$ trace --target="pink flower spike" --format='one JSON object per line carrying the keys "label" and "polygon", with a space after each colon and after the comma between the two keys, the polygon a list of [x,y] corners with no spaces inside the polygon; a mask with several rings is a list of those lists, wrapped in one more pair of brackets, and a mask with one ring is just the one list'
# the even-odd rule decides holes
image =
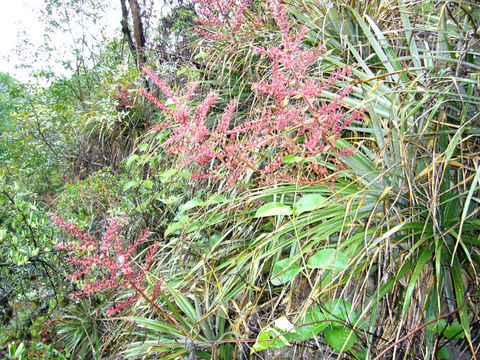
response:
{"label": "pink flower spike", "polygon": [[168,97],[172,99],[175,99],[176,97],[170,88],[164,81],[160,79],[156,76],[146,67],[144,67],[143,70],[147,76],[151,78],[154,82],[167,96]]}
{"label": "pink flower spike", "polygon": [[[136,264],[139,260],[135,254],[136,249],[147,241],[152,233],[147,230],[128,246],[125,239],[120,233],[125,221],[124,217],[110,219],[103,235],[97,239],[87,235],[74,226],[67,224],[58,217],[53,216],[59,226],[74,236],[79,240],[77,246],[59,246],[59,248],[69,251],[67,261],[75,270],[68,278],[75,283],[82,278],[81,289],[71,297],[77,299],[88,296],[89,297],[96,293],[103,293],[128,289],[133,289],[135,294],[115,305],[107,311],[107,315],[113,315],[121,311],[141,296],[145,297],[146,283],[146,273],[158,246],[156,242],[149,248],[143,264]],[[151,299],[146,298],[150,304],[154,305]]]}
{"label": "pink flower spike", "polygon": [[[322,78],[316,69],[326,48],[323,44],[310,46],[305,41],[309,28],[292,26],[285,7],[277,0],[269,0],[272,17],[280,30],[281,36],[272,46],[254,47],[254,52],[262,58],[259,73],[264,73],[263,79],[251,84],[251,90],[256,93],[256,98],[266,104],[255,112],[246,110],[247,103],[241,104],[242,114],[235,114],[237,100],[227,106],[222,115],[207,117],[218,97],[211,93],[196,108],[187,102],[193,97],[197,84],[193,84],[184,98],[167,88],[164,82],[152,76],[153,80],[176,105],[174,110],[168,108],[150,94],[145,93],[145,97],[172,118],[169,137],[162,143],[166,153],[177,155],[179,166],[187,166],[193,163],[203,166],[198,173],[192,174],[191,179],[223,179],[230,185],[241,182],[254,172],[263,184],[272,184],[278,182],[298,182],[308,184],[320,182],[340,169],[336,163],[335,155],[349,153],[336,148],[336,142],[349,124],[359,117],[359,112],[347,113],[342,100],[352,91],[348,88],[339,91],[336,98],[326,103],[321,95],[341,79],[347,77],[352,71],[348,68],[331,72],[329,77]],[[226,51],[231,51],[234,57],[239,55],[234,51],[243,35],[248,40],[251,35],[255,36],[258,23],[249,22],[249,31],[242,32],[247,1],[239,0],[197,0],[199,20],[203,27],[197,31],[212,41],[228,41]],[[301,158],[306,161],[284,162],[285,157],[294,159]],[[328,163],[336,166],[319,166],[318,163]],[[317,75],[313,76],[313,69]],[[149,76],[154,75],[146,71]]]}

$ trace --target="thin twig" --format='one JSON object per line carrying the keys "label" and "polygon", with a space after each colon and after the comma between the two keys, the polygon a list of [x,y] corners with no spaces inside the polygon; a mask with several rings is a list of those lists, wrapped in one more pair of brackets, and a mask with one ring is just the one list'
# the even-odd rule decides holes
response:
{"label": "thin twig", "polygon": [[438,317],[432,320],[427,322],[409,333],[388,347],[377,356],[374,360],[379,360],[379,359],[393,348],[405,340],[421,330],[430,324],[435,322],[441,319],[447,318],[448,317],[459,311],[464,305],[463,305],[448,313],[444,315]]}

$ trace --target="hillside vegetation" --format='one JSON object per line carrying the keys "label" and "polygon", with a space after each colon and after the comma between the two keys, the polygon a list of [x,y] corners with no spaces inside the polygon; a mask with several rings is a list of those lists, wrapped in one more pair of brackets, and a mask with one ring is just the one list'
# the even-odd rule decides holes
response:
{"label": "hillside vegetation", "polygon": [[[200,0],[192,3],[170,4],[171,12],[160,19],[150,16],[147,3],[123,2],[122,38],[97,40],[88,56],[79,51],[69,78],[40,72],[50,85],[41,87],[20,83],[4,73],[0,79],[0,359],[476,359],[480,354],[480,4],[476,1],[334,0],[297,1]],[[64,3],[65,15],[92,17],[101,13],[94,5],[73,1]],[[47,16],[55,20],[53,6]]]}

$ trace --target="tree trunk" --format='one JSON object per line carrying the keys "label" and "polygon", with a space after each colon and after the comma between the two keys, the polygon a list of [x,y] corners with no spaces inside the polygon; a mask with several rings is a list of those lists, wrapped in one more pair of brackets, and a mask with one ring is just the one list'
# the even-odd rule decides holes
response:
{"label": "tree trunk", "polygon": [[130,7],[132,15],[133,21],[133,25],[134,35],[136,46],[137,66],[139,70],[141,70],[146,61],[144,53],[145,49],[145,38],[144,33],[143,26],[140,15],[140,8],[137,0],[129,0]]}
{"label": "tree trunk", "polygon": [[122,31],[126,38],[129,48],[132,53],[136,58],[137,67],[140,72],[146,61],[146,58],[144,54],[146,42],[143,27],[143,25],[140,14],[140,7],[137,0],[128,0],[130,9],[132,15],[133,21],[133,39],[130,29],[128,25],[128,11],[125,0],[120,0],[122,11],[122,18],[121,23],[122,27]]}
{"label": "tree trunk", "polygon": [[130,50],[133,55],[135,55],[136,49],[134,44],[133,41],[130,30],[128,26],[128,10],[126,6],[125,0],[120,0],[121,4],[122,14],[121,27],[122,25],[122,33],[124,34]]}

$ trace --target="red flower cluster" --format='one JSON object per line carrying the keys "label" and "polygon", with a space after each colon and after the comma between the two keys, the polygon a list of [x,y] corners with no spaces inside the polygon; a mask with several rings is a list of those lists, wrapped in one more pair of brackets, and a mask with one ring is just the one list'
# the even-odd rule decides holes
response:
{"label": "red flower cluster", "polygon": [[[83,288],[72,297],[78,298],[114,289],[126,289],[131,288],[136,292],[132,296],[115,305],[107,311],[107,315],[113,315],[145,294],[144,286],[147,271],[158,246],[157,241],[151,246],[142,266],[138,266],[134,260],[135,252],[138,247],[146,242],[152,233],[146,231],[131,244],[127,245],[125,239],[118,234],[124,223],[124,219],[110,219],[104,235],[101,241],[85,233],[76,226],[69,224],[54,214],[53,218],[58,226],[66,230],[80,241],[57,245],[58,249],[67,250],[69,254],[68,263],[76,267],[77,271],[69,276],[72,281],[80,279],[84,280]],[[157,281],[154,292],[154,298],[159,293],[162,281]],[[98,273],[103,276],[98,280]]]}
{"label": "red flower cluster", "polygon": [[[195,28],[196,32],[205,37],[215,41],[231,41],[235,42],[235,35],[244,22],[243,14],[247,7],[249,0],[195,0],[199,4],[198,13],[202,16],[194,20],[203,25],[204,25],[204,29],[199,28]],[[207,31],[206,29],[211,29]],[[221,29],[222,31],[217,31]]]}
{"label": "red flower cluster", "polygon": [[[349,155],[352,151],[338,149],[335,144],[345,127],[360,116],[361,112],[353,112],[349,115],[344,115],[342,100],[352,90],[346,87],[331,103],[323,104],[318,100],[321,93],[332,86],[337,80],[351,74],[351,69],[338,70],[327,79],[314,80],[311,69],[325,50],[323,45],[306,49],[302,42],[308,30],[303,26],[297,33],[293,30],[285,10],[276,0],[271,0],[272,14],[281,32],[281,42],[279,47],[255,48],[256,53],[269,61],[271,69],[270,81],[255,82],[251,89],[266,97],[265,106],[256,118],[233,126],[232,119],[237,102],[230,103],[216,127],[207,125],[207,115],[217,98],[216,94],[210,93],[204,102],[194,108],[188,103],[198,84],[194,84],[183,100],[149,70],[143,70],[164,93],[173,105],[169,107],[142,89],[143,95],[173,119],[155,127],[154,131],[171,127],[171,135],[163,145],[169,153],[184,155],[179,165],[188,165],[193,162],[200,164],[211,164],[210,170],[195,177],[202,178],[227,179],[229,184],[239,181],[250,171],[260,176],[262,183],[293,182],[310,183],[320,181],[328,174],[327,165],[340,166],[331,154]],[[225,19],[203,23],[210,26],[224,26]],[[213,16],[210,8],[214,2],[204,1],[199,2],[208,8],[204,13]],[[234,6],[236,10],[245,8],[229,0],[225,6]],[[214,3],[221,9],[223,2]]]}
{"label": "red flower cluster", "polygon": [[134,96],[131,94],[128,86],[124,87],[118,86],[116,92],[113,96],[119,101],[118,106],[119,107],[124,107],[122,108],[131,107],[134,105]]}

